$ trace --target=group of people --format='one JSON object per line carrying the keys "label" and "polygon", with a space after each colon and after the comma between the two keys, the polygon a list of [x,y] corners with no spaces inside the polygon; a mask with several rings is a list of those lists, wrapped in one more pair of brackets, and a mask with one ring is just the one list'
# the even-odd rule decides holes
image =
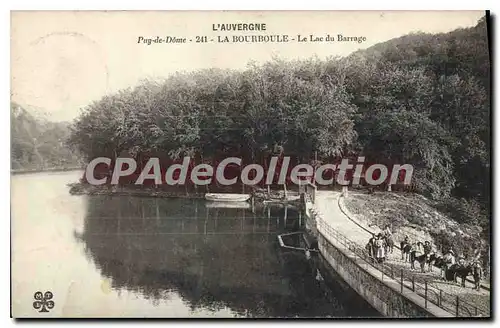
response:
{"label": "group of people", "polygon": [[480,290],[480,282],[483,277],[483,272],[480,260],[476,258],[467,263],[464,256],[460,256],[456,257],[454,252],[451,248],[442,255],[437,252],[429,241],[411,243],[406,235],[404,239],[401,243],[401,259],[407,262],[409,260],[412,270],[415,270],[415,262],[420,263],[420,269],[422,273],[431,272],[434,266],[440,268],[440,277],[444,280],[457,282],[457,278],[461,277],[461,286],[465,287],[465,281],[468,275],[472,275],[474,279],[475,285],[474,289]]}
{"label": "group of people", "polygon": [[384,230],[384,231],[377,234],[372,234],[372,235],[365,247],[371,259],[379,263],[383,263],[386,259],[388,253],[392,253],[393,251],[394,244],[391,231],[388,225]]}
{"label": "group of people", "polygon": [[411,243],[408,236],[405,236],[403,240],[400,245],[401,249],[401,260],[404,260],[406,262],[410,262],[412,270],[415,270],[415,262],[418,262],[420,265],[421,272],[425,272],[425,265],[428,264],[427,272],[432,270],[430,263],[430,256],[436,253],[434,250],[430,241],[426,241],[423,243],[419,241]]}
{"label": "group of people", "polygon": [[481,262],[477,257],[467,262],[463,256],[456,257],[452,249],[450,249],[442,256],[434,254],[435,259],[431,264],[440,268],[441,272],[441,276],[443,280],[458,282],[456,278],[461,277],[461,286],[465,288],[465,281],[468,276],[472,275],[474,282],[474,290],[480,290],[481,280],[483,277],[483,271]]}
{"label": "group of people", "polygon": [[[474,279],[475,285],[474,289],[479,290],[483,276],[483,270],[480,260],[476,258],[467,262],[463,256],[457,257],[451,248],[442,255],[437,252],[430,241],[419,241],[411,242],[408,236],[405,236],[401,244],[401,259],[405,262],[409,262],[412,270],[416,270],[415,263],[419,264],[421,273],[432,272],[434,266],[440,269],[440,277],[444,280],[457,282],[457,278],[461,278],[461,285],[465,288],[465,280],[470,274]],[[386,259],[388,254],[393,252],[394,243],[391,230],[388,225],[382,232],[372,235],[365,247],[369,256],[374,262],[383,263]]]}

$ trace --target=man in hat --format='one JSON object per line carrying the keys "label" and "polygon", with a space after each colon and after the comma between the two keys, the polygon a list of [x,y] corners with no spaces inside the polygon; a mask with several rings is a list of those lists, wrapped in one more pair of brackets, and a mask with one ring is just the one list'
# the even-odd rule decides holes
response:
{"label": "man in hat", "polygon": [[400,243],[401,255],[401,260],[404,260],[406,263],[409,259],[410,252],[411,250],[411,246],[410,241],[408,235],[405,235],[404,240]]}
{"label": "man in hat", "polygon": [[455,264],[455,255],[452,249],[449,249],[443,257],[443,266],[441,272],[444,273],[443,279],[446,279],[446,274],[448,270],[451,266]]}
{"label": "man in hat", "polygon": [[430,258],[431,260],[432,247],[430,241],[428,241],[428,240],[424,242],[423,248],[424,254],[426,257],[426,261],[428,265],[428,271],[430,271],[431,263]]}
{"label": "man in hat", "polygon": [[425,241],[423,248],[424,252],[425,255],[426,253],[426,255],[431,253],[432,249],[432,247],[430,241]]}

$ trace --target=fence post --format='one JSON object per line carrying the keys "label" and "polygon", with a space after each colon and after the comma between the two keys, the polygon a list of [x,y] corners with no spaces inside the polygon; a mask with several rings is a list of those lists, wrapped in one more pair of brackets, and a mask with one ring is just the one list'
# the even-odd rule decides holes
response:
{"label": "fence post", "polygon": [[427,280],[425,280],[425,308],[427,308],[428,288]]}
{"label": "fence post", "polygon": [[456,315],[458,318],[459,314],[459,297],[457,294],[456,299]]}
{"label": "fence post", "polygon": [[415,292],[415,276],[412,276],[412,291]]}
{"label": "fence post", "polygon": [[440,288],[439,293],[438,305],[441,306],[442,304],[442,291]]}
{"label": "fence post", "polygon": [[475,308],[475,316],[478,316],[478,309],[476,305]]}
{"label": "fence post", "polygon": [[404,277],[403,279],[404,274],[404,270],[402,268],[401,271],[401,293],[403,293],[403,281]]}

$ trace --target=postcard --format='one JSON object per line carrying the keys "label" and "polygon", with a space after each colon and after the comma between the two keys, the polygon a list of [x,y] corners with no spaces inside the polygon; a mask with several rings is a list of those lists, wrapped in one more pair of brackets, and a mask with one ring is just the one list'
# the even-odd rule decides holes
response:
{"label": "postcard", "polygon": [[11,20],[11,316],[15,318],[325,318],[337,319],[491,318],[491,66],[490,12],[486,11],[12,11]]}

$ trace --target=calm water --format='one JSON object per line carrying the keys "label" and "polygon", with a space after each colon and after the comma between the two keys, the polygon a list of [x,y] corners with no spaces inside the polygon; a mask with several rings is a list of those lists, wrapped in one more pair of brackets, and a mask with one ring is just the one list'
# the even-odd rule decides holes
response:
{"label": "calm water", "polygon": [[[278,246],[277,234],[301,230],[304,224],[302,215],[296,210],[279,208],[210,208],[205,201],[156,199],[132,197],[70,196],[66,184],[77,181],[82,172],[64,172],[17,175],[12,177],[12,299],[14,316],[44,317],[57,316],[84,317],[316,317],[377,316],[375,311],[323,265],[320,257],[308,260],[302,252],[285,251]],[[53,292],[55,307],[49,313],[40,313],[33,308],[33,295],[37,290]],[[324,279],[317,279],[318,271]]]}

